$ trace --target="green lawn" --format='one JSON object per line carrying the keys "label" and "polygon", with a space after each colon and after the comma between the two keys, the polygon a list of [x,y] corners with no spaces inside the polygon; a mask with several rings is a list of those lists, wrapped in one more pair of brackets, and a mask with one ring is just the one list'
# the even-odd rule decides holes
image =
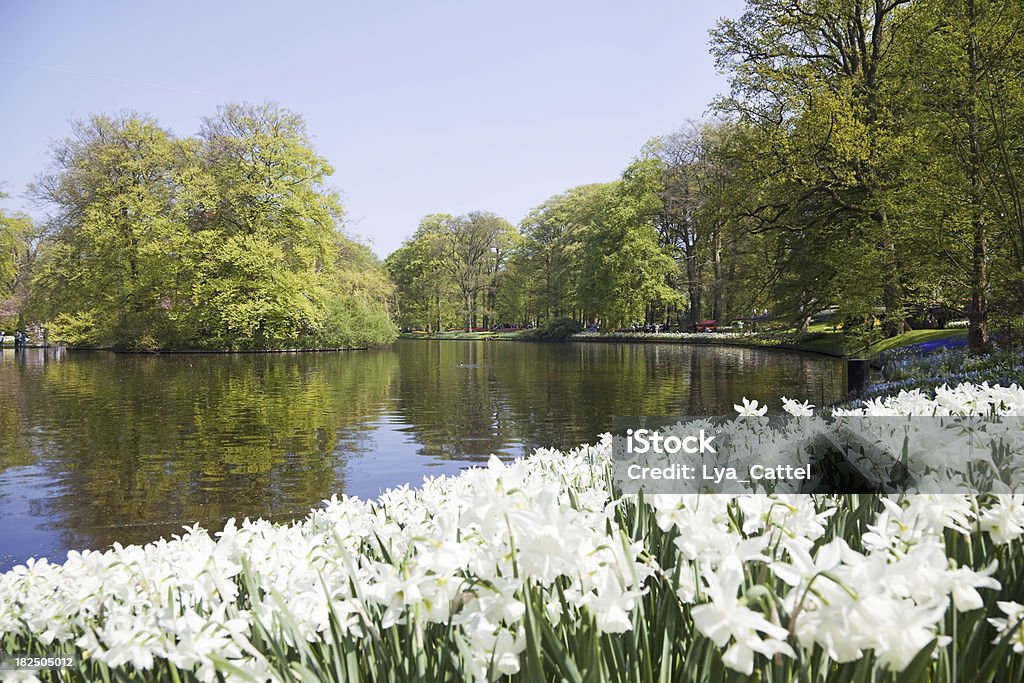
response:
{"label": "green lawn", "polygon": [[835,355],[873,356],[884,351],[926,342],[944,339],[956,339],[966,336],[966,329],[943,329],[915,330],[890,338],[879,341],[872,345],[865,351],[846,351],[844,336],[841,332],[831,332],[831,323],[823,325],[812,325],[809,330],[812,334],[817,332],[820,336],[794,345],[804,350]]}
{"label": "green lawn", "polygon": [[841,326],[833,322],[821,322],[819,323],[815,323],[808,326],[807,332],[811,334],[820,333],[834,333],[836,327],[842,328]]}
{"label": "green lawn", "polygon": [[935,340],[964,338],[968,330],[962,329],[943,329],[913,330],[897,336],[879,341],[871,346],[870,351],[873,354],[897,348]]}

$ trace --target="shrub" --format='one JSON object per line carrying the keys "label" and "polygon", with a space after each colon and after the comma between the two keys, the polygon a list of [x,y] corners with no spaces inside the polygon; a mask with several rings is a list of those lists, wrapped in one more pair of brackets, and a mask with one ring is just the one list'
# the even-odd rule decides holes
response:
{"label": "shrub", "polygon": [[548,321],[535,332],[535,336],[540,339],[551,341],[565,341],[571,336],[578,333],[582,330],[582,326],[575,320],[565,317],[559,317]]}

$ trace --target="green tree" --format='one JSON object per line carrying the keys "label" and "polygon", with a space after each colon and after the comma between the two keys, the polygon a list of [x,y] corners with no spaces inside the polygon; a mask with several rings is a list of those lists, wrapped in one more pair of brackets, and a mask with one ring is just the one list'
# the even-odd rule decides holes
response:
{"label": "green tree", "polygon": [[193,308],[192,324],[220,343],[243,339],[262,347],[301,337],[330,337],[332,332],[324,327],[339,243],[342,238],[337,229],[342,207],[336,193],[325,187],[325,179],[334,172],[325,159],[314,152],[302,117],[272,104],[253,105],[233,104],[221,108],[217,116],[205,119],[201,132],[200,170],[208,176],[213,186],[212,204],[198,206],[200,219],[193,250],[186,259],[192,274],[192,298],[210,304]]}
{"label": "green tree", "polygon": [[535,290],[533,280],[526,264],[529,258],[529,253],[526,248],[521,234],[513,234],[513,243],[509,250],[505,268],[497,277],[494,310],[494,318],[498,323],[520,326],[536,323],[538,318],[533,297]]}
{"label": "green tree", "polygon": [[[777,229],[814,229],[815,223],[806,223],[807,209],[821,217],[822,197],[832,208],[824,214],[842,222],[854,248],[845,252],[847,260],[857,254],[882,264],[878,293],[887,310],[887,328],[892,334],[904,330],[906,292],[913,288],[912,273],[908,273],[903,227],[893,193],[906,179],[905,153],[913,139],[904,116],[909,88],[901,53],[914,9],[909,0],[885,0],[820,2],[816,0],[749,0],[741,18],[722,20],[712,34],[712,48],[720,67],[731,73],[731,96],[719,100],[718,107],[743,122],[765,128],[766,156],[776,161],[776,169],[769,177],[776,186],[773,199],[761,214],[762,221],[770,213]],[[869,254],[858,248],[867,243],[874,246]]]}
{"label": "green tree", "polygon": [[522,248],[515,263],[516,272],[525,273],[525,284],[535,322],[563,316],[575,316],[579,309],[577,288],[580,246],[583,234],[594,218],[594,202],[590,201],[597,186],[581,186],[552,197],[530,211],[520,224],[523,241]]}
{"label": "green tree", "polygon": [[600,200],[601,210],[585,234],[581,251],[580,302],[585,320],[597,320],[608,329],[644,319],[649,306],[667,307],[677,302],[678,294],[666,283],[675,266],[672,257],[660,243],[653,219],[661,206],[658,197],[661,179],[659,164],[651,160],[639,160],[629,166],[618,183],[602,187],[594,199]]}
{"label": "green tree", "polygon": [[[0,298],[6,298],[14,295],[21,282],[31,255],[31,244],[34,233],[34,226],[30,217],[20,213],[10,213],[0,210]],[[0,199],[6,198],[6,194],[0,191]]]}
{"label": "green tree", "polygon": [[1017,0],[923,0],[918,45],[907,59],[913,70],[921,100],[920,129],[927,131],[928,163],[915,186],[914,201],[924,219],[943,228],[928,235],[933,244],[940,244],[948,272],[962,275],[951,299],[967,302],[970,347],[979,349],[988,345],[988,319],[993,267],[1003,281],[1020,269],[1024,216],[1019,188],[1022,104],[1019,74],[1024,65],[1022,33],[1024,6]]}
{"label": "green tree", "polygon": [[700,190],[703,157],[699,127],[692,126],[672,134],[651,140],[644,148],[643,155],[653,163],[660,173],[661,179],[657,191],[660,205],[655,217],[661,244],[668,248],[680,264],[680,277],[672,278],[673,287],[686,293],[688,306],[687,320],[693,327],[703,318],[702,295],[704,287],[704,243],[709,236],[701,223],[700,208],[703,203]]}
{"label": "green tree", "polygon": [[74,125],[72,136],[55,145],[53,169],[30,186],[30,193],[54,209],[34,279],[35,315],[51,321],[57,335],[72,341],[99,344],[149,345],[165,332],[170,322],[170,303],[175,297],[175,287],[180,281],[182,248],[189,240],[184,213],[186,208],[176,201],[178,184],[182,182],[189,166],[187,150],[152,119],[129,113],[112,116],[96,116]]}
{"label": "green tree", "polygon": [[463,318],[467,329],[474,329],[482,312],[486,324],[495,289],[495,279],[504,266],[511,232],[515,229],[505,220],[489,212],[473,212],[452,221],[446,221],[439,231],[435,242],[441,268],[448,273],[459,292],[463,306]]}
{"label": "green tree", "polygon": [[319,345],[357,347],[382,345],[393,340],[398,333],[395,310],[397,303],[397,290],[390,278],[386,267],[367,245],[348,239],[340,239],[337,248],[337,263],[331,288],[334,294],[327,297],[327,315],[324,326],[325,332]]}
{"label": "green tree", "polygon": [[75,343],[132,347],[262,348],[288,346],[360,346],[388,342],[397,332],[387,320],[393,294],[380,263],[340,231],[341,207],[336,193],[324,184],[333,169],[314,151],[301,116],[273,104],[230,104],[204,122],[199,138],[176,139],[151,119],[132,114],[97,116],[75,126],[73,135],[56,146],[52,169],[32,185],[32,193],[55,210],[41,247],[33,283],[34,315],[52,326],[55,337]]}
{"label": "green tree", "polygon": [[396,287],[399,325],[407,329],[423,329],[437,332],[457,324],[461,307],[454,284],[447,269],[441,265],[442,249],[439,241],[444,231],[455,222],[455,218],[447,214],[431,214],[422,219],[414,235],[386,259],[388,272]]}

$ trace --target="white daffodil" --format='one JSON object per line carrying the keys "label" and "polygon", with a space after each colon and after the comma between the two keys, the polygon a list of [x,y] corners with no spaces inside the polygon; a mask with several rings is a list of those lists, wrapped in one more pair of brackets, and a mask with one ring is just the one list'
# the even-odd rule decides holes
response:
{"label": "white daffodil", "polygon": [[723,662],[731,668],[747,675],[752,674],[755,651],[767,657],[782,654],[792,657],[796,656],[790,645],[784,642],[788,634],[784,628],[765,619],[763,615],[747,607],[745,603],[737,594],[743,580],[743,570],[741,562],[734,558],[727,558],[717,570],[707,570],[702,573],[707,585],[705,591],[711,602],[692,607],[691,614],[695,627],[719,647],[732,643],[723,656]]}
{"label": "white daffodil", "polygon": [[795,416],[813,416],[815,406],[806,401],[800,402],[783,396],[781,399],[783,405],[783,409],[790,415]]}
{"label": "white daffodil", "polygon": [[742,397],[742,405],[738,404],[734,404],[733,409],[741,416],[762,416],[766,414],[768,409],[767,405],[763,406],[760,406],[757,400],[750,401],[746,397]]}
{"label": "white daffodil", "polygon": [[980,521],[980,528],[988,533],[996,543],[1004,544],[1012,542],[1024,535],[1024,494],[1003,494],[996,497],[996,503],[982,511]]}
{"label": "white daffodil", "polygon": [[1016,628],[1012,637],[1012,646],[1015,653],[1024,654],[1024,616],[1024,605],[1011,601],[998,601],[997,606],[1005,616],[1001,618],[988,618],[989,623],[997,629],[998,633],[992,643],[999,643],[1012,630]]}
{"label": "white daffodil", "polygon": [[864,605],[873,610],[878,629],[876,633],[874,650],[880,664],[885,668],[896,672],[903,671],[924,647],[936,638],[936,628],[946,611],[946,603],[942,599],[929,604],[918,605],[908,600],[901,601],[878,599],[870,599],[870,605]]}

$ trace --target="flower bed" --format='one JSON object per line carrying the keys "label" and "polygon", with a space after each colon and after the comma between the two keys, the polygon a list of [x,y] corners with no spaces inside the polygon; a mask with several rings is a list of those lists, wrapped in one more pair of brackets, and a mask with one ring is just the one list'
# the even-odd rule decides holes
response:
{"label": "flower bed", "polygon": [[881,353],[876,360],[881,369],[882,381],[869,387],[861,394],[861,398],[873,398],[916,388],[931,392],[936,388],[948,383],[964,383],[979,384],[983,382],[1005,385],[1024,374],[1024,359],[1018,351],[1000,350],[983,354],[972,354],[965,348],[966,337],[938,340],[895,349]]}
{"label": "flower bed", "polygon": [[[139,673],[147,680],[486,680],[509,676],[526,680],[745,680],[751,674],[772,681],[931,680],[1021,680],[1024,676],[1024,553],[1024,495],[903,497],[786,495],[616,496],[608,479],[611,439],[563,453],[544,449],[527,458],[427,480],[420,489],[395,488],[374,501],[334,497],[296,525],[232,521],[216,535],[194,527],[172,541],[71,554],[62,565],[36,560],[0,576],[0,653],[79,653],[82,663],[66,675],[76,680],[112,680]],[[963,385],[928,397],[916,391],[878,400],[847,414],[1024,414],[1024,388]],[[787,401],[790,412],[803,413],[810,407]],[[755,403],[744,403],[739,412],[760,412]]]}

